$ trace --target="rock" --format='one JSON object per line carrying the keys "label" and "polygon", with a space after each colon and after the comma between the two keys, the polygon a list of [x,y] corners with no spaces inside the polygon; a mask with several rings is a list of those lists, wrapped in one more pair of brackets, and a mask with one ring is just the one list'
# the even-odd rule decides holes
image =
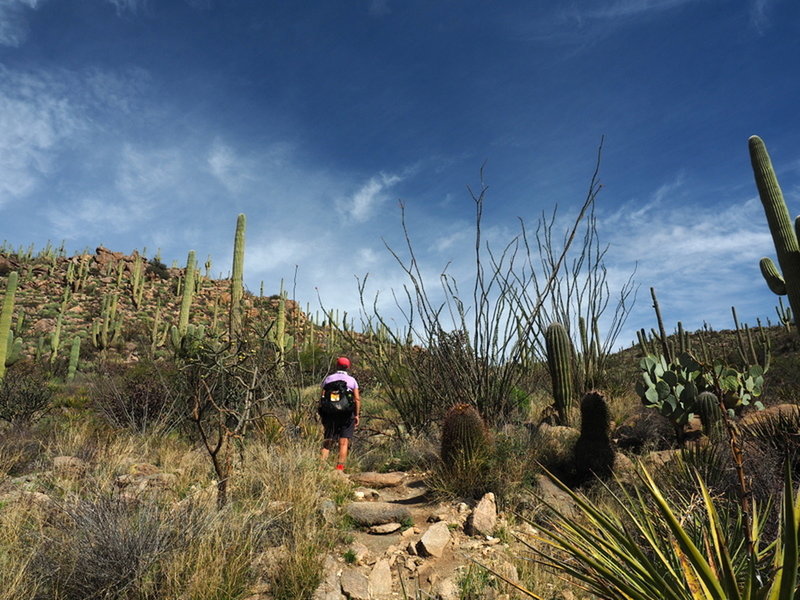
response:
{"label": "rock", "polygon": [[417,551],[422,556],[426,556],[441,557],[446,547],[450,541],[451,535],[447,523],[443,522],[439,522],[432,525],[423,535],[417,544]]}
{"label": "rock", "polygon": [[332,499],[326,498],[320,501],[319,510],[322,516],[326,523],[331,524],[336,520],[336,514],[337,510],[335,502]]}
{"label": "rock", "polygon": [[350,475],[350,480],[365,487],[376,488],[395,487],[400,485],[406,479],[406,473],[399,471],[397,472],[385,473],[369,472],[359,473]]}
{"label": "rock", "polygon": [[466,527],[466,531],[469,535],[478,536],[489,536],[493,535],[497,521],[497,511],[494,493],[490,492],[482,497],[467,520]]}
{"label": "rock", "polygon": [[744,415],[741,420],[741,425],[746,426],[750,426],[773,419],[777,420],[785,420],[790,421],[797,420],[800,416],[800,406],[794,404],[784,403],[768,407],[761,411],[756,411],[750,412]]}
{"label": "rock", "polygon": [[394,533],[398,531],[402,526],[400,523],[393,522],[389,523],[378,525],[373,526],[369,528],[369,533],[377,535],[384,535]]}
{"label": "rock", "polygon": [[340,577],[340,581],[341,589],[346,598],[350,600],[370,600],[370,592],[369,579],[357,569],[350,567],[346,567],[343,571]]}
{"label": "rock", "polygon": [[358,524],[364,526],[371,526],[394,522],[403,522],[411,519],[410,511],[403,505],[381,502],[355,502],[348,504],[345,508],[346,514]]}
{"label": "rock", "polygon": [[544,475],[537,475],[537,482],[538,496],[546,503],[568,517],[577,515],[578,509],[574,500],[565,492],[560,489],[548,478]]}
{"label": "rock", "polygon": [[369,549],[363,544],[359,542],[355,541],[349,545],[349,549],[353,554],[355,561],[354,561],[356,565],[362,565],[367,563],[369,555]]}
{"label": "rock", "polygon": [[435,589],[436,596],[441,600],[460,600],[461,596],[459,587],[455,576],[440,580]]}
{"label": "rock", "polygon": [[70,477],[79,477],[84,475],[88,469],[88,464],[83,460],[77,457],[71,456],[58,456],[53,459],[53,468],[54,472],[60,475]]}
{"label": "rock", "polygon": [[311,600],[346,600],[341,591],[341,587],[339,581],[339,566],[335,559],[329,554],[325,559],[323,565],[323,569],[324,579],[315,591]]}
{"label": "rock", "polygon": [[353,493],[356,499],[361,500],[369,500],[367,501],[376,500],[379,498],[379,493],[375,490],[371,488],[359,487],[354,490]]}
{"label": "rock", "polygon": [[644,458],[643,463],[649,469],[656,469],[670,462],[676,455],[680,454],[680,450],[671,449],[667,450],[655,451],[651,452]]}
{"label": "rock", "polygon": [[388,559],[381,559],[376,563],[369,576],[369,588],[372,600],[382,600],[390,598],[392,594],[392,587],[393,583],[390,565]]}

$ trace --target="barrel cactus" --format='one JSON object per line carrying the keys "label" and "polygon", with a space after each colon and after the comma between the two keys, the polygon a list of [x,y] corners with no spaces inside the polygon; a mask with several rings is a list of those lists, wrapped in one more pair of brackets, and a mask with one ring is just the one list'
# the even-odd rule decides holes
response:
{"label": "barrel cactus", "polygon": [[474,406],[466,403],[459,403],[450,408],[445,417],[442,425],[441,442],[441,459],[446,468],[455,469],[462,465],[467,464],[480,457],[488,445],[488,430],[482,418]]}
{"label": "barrel cactus", "polygon": [[581,483],[595,477],[603,479],[608,478],[612,472],[615,456],[609,433],[610,421],[608,407],[604,396],[599,391],[588,391],[581,400],[581,422],[580,435],[575,445],[574,452],[574,467],[577,483]]}
{"label": "barrel cactus", "polygon": [[700,418],[705,435],[712,440],[715,441],[723,439],[725,434],[724,421],[724,416],[720,405],[719,400],[715,394],[709,391],[701,392],[697,397],[697,412]]}

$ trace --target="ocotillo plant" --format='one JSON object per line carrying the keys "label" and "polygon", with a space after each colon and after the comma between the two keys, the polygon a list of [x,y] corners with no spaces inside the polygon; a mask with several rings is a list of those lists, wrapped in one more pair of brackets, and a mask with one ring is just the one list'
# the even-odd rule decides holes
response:
{"label": "ocotillo plant", "polygon": [[8,339],[8,336],[11,331],[11,325],[14,306],[15,295],[19,278],[17,271],[13,271],[8,275],[2,310],[0,314],[0,344],[0,379],[4,378],[8,351],[7,344],[3,342]]}
{"label": "ocotillo plant", "polygon": [[244,214],[238,214],[234,244],[233,259],[231,281],[231,304],[230,309],[229,332],[230,339],[233,340],[240,334],[242,318],[243,278],[245,243],[245,237],[246,219]]}
{"label": "ocotillo plant", "polygon": [[573,346],[565,327],[559,323],[555,322],[549,325],[545,333],[545,342],[547,361],[551,377],[554,402],[560,424],[569,426],[570,418],[570,413],[573,397]]}
{"label": "ocotillo plant", "polygon": [[753,136],[749,138],[749,151],[756,184],[766,215],[782,274],[778,270],[772,260],[766,256],[760,260],[760,268],[770,290],[777,295],[787,295],[793,315],[800,315],[800,244],[798,244],[798,231],[800,221],[796,220],[793,228],[785,201],[764,142],[757,136]]}

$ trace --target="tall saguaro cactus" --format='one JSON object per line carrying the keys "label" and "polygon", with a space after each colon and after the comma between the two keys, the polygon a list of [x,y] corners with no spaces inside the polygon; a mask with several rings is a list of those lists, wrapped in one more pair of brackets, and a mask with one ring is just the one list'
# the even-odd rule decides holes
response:
{"label": "tall saguaro cactus", "polygon": [[5,376],[5,366],[8,349],[6,341],[10,332],[16,291],[19,277],[17,272],[13,271],[8,275],[2,310],[0,313],[0,380]]}
{"label": "tall saguaro cactus", "polygon": [[573,347],[566,328],[560,323],[554,322],[548,326],[545,335],[547,361],[551,377],[554,401],[560,424],[569,426],[570,416],[570,410],[573,398],[573,375],[572,371]]}
{"label": "tall saguaro cactus", "polygon": [[243,294],[243,278],[245,235],[246,219],[244,214],[238,214],[234,245],[233,261],[231,281],[231,299],[229,329],[229,333],[231,340],[238,336],[241,328],[242,314],[242,310],[241,306]]}
{"label": "tall saguaro cactus", "polygon": [[195,280],[196,262],[195,251],[191,250],[188,254],[185,272],[185,280],[183,288],[182,299],[179,316],[178,331],[181,336],[186,335],[189,323],[189,315],[195,289]]}
{"label": "tall saguaro cactus", "polygon": [[[757,136],[751,136],[748,142],[751,162],[757,187],[766,215],[782,274],[778,270],[772,260],[766,257],[761,259],[760,268],[770,290],[777,295],[787,295],[792,312],[795,316],[800,315],[800,246],[797,241],[800,236],[800,218],[796,219],[793,227],[788,210],[764,142]],[[800,328],[796,320],[795,326]]]}

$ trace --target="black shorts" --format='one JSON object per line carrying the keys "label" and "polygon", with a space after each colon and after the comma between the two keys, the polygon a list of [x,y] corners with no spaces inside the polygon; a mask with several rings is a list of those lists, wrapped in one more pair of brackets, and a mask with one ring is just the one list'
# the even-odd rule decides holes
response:
{"label": "black shorts", "polygon": [[353,437],[355,429],[355,417],[352,413],[344,417],[325,415],[320,415],[324,429],[324,440],[350,439]]}

